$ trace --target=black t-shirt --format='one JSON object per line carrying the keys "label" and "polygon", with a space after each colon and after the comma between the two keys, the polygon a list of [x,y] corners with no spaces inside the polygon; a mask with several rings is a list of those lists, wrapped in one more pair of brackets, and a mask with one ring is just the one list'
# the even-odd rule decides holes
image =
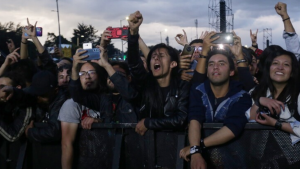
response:
{"label": "black t-shirt", "polygon": [[164,104],[166,99],[166,98],[170,90],[170,86],[166,87],[161,87],[160,89],[162,93]]}

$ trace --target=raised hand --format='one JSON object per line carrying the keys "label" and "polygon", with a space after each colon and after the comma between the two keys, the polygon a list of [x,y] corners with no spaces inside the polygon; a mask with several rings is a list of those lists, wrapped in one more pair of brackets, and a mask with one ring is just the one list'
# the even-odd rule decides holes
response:
{"label": "raised hand", "polygon": [[257,40],[258,28],[256,32],[256,33],[253,34],[251,28],[250,31],[250,35],[252,43],[253,44],[257,44]]}
{"label": "raised hand", "polygon": [[241,38],[239,36],[238,37],[234,31],[233,30],[233,34],[234,44],[231,46],[227,44],[224,46],[227,46],[231,51],[233,53],[237,60],[243,59],[244,58],[243,56],[242,49]]}
{"label": "raised hand", "polygon": [[203,32],[203,30],[199,38],[199,39],[203,39],[202,40],[207,36],[209,32],[207,31]]}
{"label": "raised hand", "polygon": [[12,64],[19,61],[17,60],[21,58],[20,57],[19,53],[16,52],[21,48],[18,48],[16,49],[7,56],[5,60],[4,65],[5,65],[7,66]]}
{"label": "raised hand", "polygon": [[183,29],[184,34],[177,34],[175,37],[175,41],[176,39],[177,43],[183,46],[187,44],[188,44],[187,36],[185,30]]}
{"label": "raised hand", "polygon": [[139,28],[143,21],[143,17],[141,13],[139,11],[135,11],[137,12],[130,14],[128,21],[129,26],[130,30],[130,34],[133,35],[134,35],[138,34]]}
{"label": "raised hand", "polygon": [[[36,29],[37,21],[36,21],[34,26],[31,24],[30,23],[28,17],[27,19],[27,23],[28,25],[24,28],[23,29],[24,33],[25,33],[29,36],[26,38],[31,39],[36,38]],[[24,36],[24,38],[26,37],[24,34],[22,37]]]}
{"label": "raised hand", "polygon": [[219,36],[212,38],[211,37],[217,33],[213,31],[211,33],[210,31],[207,35],[207,36],[204,37],[203,42],[202,50],[201,54],[205,56],[207,56],[207,54],[210,50],[212,45],[213,46],[217,46],[217,44],[213,44],[212,42],[217,39],[219,38]]}
{"label": "raised hand", "polygon": [[101,67],[105,67],[105,66],[109,65],[108,60],[107,51],[101,46],[98,45],[95,47],[99,48],[100,52],[100,59],[98,60],[92,60],[92,62],[98,63]]}
{"label": "raised hand", "polygon": [[287,5],[285,3],[279,2],[275,5],[275,10],[277,13],[279,15],[284,19],[288,18],[287,7]]}
{"label": "raised hand", "polygon": [[[105,29],[103,33],[102,33],[100,45],[101,46],[104,48],[106,48],[109,43],[110,45],[111,39],[109,38],[111,35],[111,31],[110,31],[106,29],[106,31]],[[110,26],[106,28],[111,28],[111,26]]]}

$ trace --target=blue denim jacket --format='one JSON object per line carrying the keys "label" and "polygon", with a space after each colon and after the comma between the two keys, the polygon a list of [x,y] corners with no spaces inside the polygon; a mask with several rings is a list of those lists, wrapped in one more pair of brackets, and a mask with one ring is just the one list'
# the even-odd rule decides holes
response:
{"label": "blue denim jacket", "polygon": [[203,104],[206,108],[206,114],[205,112],[206,121],[204,121],[209,123],[214,122],[223,122],[226,117],[227,111],[228,113],[229,106],[235,103],[239,100],[239,98],[243,96],[244,93],[246,93],[246,91],[242,90],[239,92],[233,95],[222,102],[219,105],[216,110],[215,114],[214,115],[213,109],[209,100],[209,98],[205,89],[204,82],[195,89],[198,90],[202,93],[202,100]]}

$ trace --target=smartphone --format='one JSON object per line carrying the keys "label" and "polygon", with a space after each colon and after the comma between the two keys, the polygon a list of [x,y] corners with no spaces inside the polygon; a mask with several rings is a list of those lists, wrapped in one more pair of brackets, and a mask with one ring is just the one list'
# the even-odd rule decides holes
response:
{"label": "smartphone", "polygon": [[83,43],[83,49],[92,49],[92,43]]}
{"label": "smartphone", "polygon": [[99,60],[100,58],[100,50],[97,48],[93,48],[91,49],[81,49],[77,51],[79,52],[83,51],[87,51],[87,52],[80,55],[81,56],[89,55],[88,56],[88,57],[81,60],[87,61],[92,60]]}
{"label": "smartphone", "polygon": [[36,27],[36,36],[41,37],[42,35],[42,27]]}
{"label": "smartphone", "polygon": [[122,27],[110,28],[107,28],[107,30],[111,31],[111,36],[107,38],[114,39],[119,39],[123,37],[126,38],[128,37],[128,27],[126,26]]}
{"label": "smartphone", "polygon": [[[36,36],[41,37],[42,35],[42,27],[36,27]],[[27,37],[29,35],[27,33],[23,33],[25,34],[23,35]],[[25,28],[26,30],[28,29],[26,28]]]}
{"label": "smartphone", "polygon": [[181,54],[181,56],[186,55],[191,55],[192,56],[195,50],[195,47],[194,46],[190,46],[186,44],[183,49],[183,50]]}
{"label": "smartphone", "polygon": [[[193,60],[191,64],[189,69],[195,70],[198,62],[195,60]],[[186,73],[192,75],[195,73],[193,72],[188,72]]]}
{"label": "smartphone", "polygon": [[217,33],[211,37],[211,39],[216,37],[218,36],[220,37],[212,42],[214,44],[233,44],[233,34],[231,33]]}
{"label": "smartphone", "polygon": [[48,47],[47,49],[49,54],[53,54],[55,51],[55,47]]}

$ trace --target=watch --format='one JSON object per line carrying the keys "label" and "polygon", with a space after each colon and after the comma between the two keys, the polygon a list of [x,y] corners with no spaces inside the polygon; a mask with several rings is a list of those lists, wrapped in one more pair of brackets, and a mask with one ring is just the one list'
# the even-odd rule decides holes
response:
{"label": "watch", "polygon": [[201,155],[202,152],[200,146],[195,146],[197,145],[193,146],[190,148],[190,155],[197,154],[195,153],[200,153]]}
{"label": "watch", "polygon": [[201,55],[200,53],[199,58],[207,58],[207,56]]}
{"label": "watch", "polygon": [[277,120],[274,127],[278,130],[281,130],[282,126],[282,123]]}
{"label": "watch", "polygon": [[244,59],[240,59],[242,60],[237,60],[236,63],[239,64],[240,63],[244,63],[248,61]]}

